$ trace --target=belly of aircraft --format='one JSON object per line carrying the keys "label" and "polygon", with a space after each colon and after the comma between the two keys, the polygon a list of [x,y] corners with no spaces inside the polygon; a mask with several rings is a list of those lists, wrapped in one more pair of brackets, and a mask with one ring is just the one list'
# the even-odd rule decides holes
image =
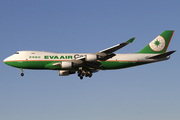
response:
{"label": "belly of aircraft", "polygon": [[113,69],[119,69],[131,67],[144,64],[147,64],[147,62],[129,62],[123,61],[125,62],[121,62],[115,61],[117,62],[106,61],[108,62],[101,62],[102,64],[101,69],[107,70],[110,69],[108,70]]}

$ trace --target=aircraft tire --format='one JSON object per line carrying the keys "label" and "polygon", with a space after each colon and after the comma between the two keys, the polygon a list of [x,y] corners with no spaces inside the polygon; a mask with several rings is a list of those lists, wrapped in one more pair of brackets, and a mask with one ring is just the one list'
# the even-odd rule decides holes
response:
{"label": "aircraft tire", "polygon": [[24,73],[21,73],[21,76],[24,76]]}
{"label": "aircraft tire", "polygon": [[80,77],[81,75],[79,72],[78,76]]}
{"label": "aircraft tire", "polygon": [[92,76],[92,72],[90,75],[89,73],[89,78],[93,77]]}

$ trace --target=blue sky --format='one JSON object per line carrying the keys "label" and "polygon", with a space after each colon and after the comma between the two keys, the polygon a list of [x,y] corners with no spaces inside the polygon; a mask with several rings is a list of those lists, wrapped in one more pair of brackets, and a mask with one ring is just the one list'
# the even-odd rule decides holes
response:
{"label": "blue sky", "polygon": [[[0,119],[3,120],[58,120],[121,120],[119,119],[128,120],[158,120],[160,119],[167,120],[171,119],[176,120],[180,120],[180,98],[179,59],[179,48],[180,18],[179,14],[180,10],[179,6],[180,2],[176,0],[167,1],[159,0],[144,1],[140,0],[132,1],[134,0],[94,0],[89,1],[79,0],[75,1],[67,0],[61,0],[57,1],[51,0],[33,0],[29,1],[23,0],[1,0],[0,9],[1,22],[0,33],[1,66],[0,93]],[[10,67],[3,63],[3,59],[13,54],[19,50],[35,50],[68,53],[93,53],[104,49],[125,41],[132,37],[136,37],[134,42],[115,53],[131,53],[139,51],[164,30],[175,30],[172,40],[169,46],[168,50],[178,50],[172,55],[170,60],[137,67],[119,70],[105,71],[96,72],[91,79],[87,78],[81,81],[77,75],[72,75],[68,77],[58,76],[58,71],[40,70],[42,71],[32,70],[24,70],[25,76],[21,78],[19,69]]]}

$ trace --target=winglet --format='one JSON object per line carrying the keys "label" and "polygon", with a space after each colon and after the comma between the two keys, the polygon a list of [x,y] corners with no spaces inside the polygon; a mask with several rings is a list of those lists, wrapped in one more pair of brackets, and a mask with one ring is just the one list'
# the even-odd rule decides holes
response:
{"label": "winglet", "polygon": [[134,41],[135,37],[132,38],[125,42],[128,43],[132,43]]}

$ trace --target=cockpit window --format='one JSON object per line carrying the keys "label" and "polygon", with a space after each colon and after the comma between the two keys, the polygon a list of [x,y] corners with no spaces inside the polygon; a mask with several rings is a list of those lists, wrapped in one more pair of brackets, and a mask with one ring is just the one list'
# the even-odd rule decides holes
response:
{"label": "cockpit window", "polygon": [[17,54],[19,54],[19,52],[14,53]]}

